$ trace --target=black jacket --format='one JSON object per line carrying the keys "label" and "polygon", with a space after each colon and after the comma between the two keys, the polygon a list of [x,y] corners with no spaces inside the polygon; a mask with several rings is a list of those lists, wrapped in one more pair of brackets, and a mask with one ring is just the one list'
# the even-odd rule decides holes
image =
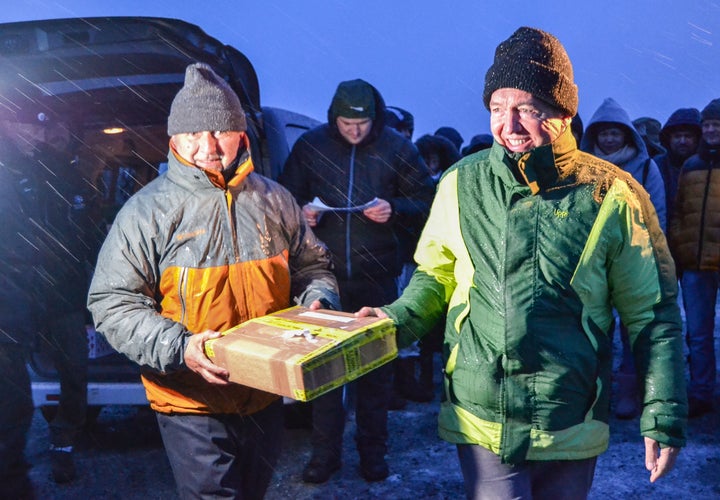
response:
{"label": "black jacket", "polygon": [[410,141],[384,126],[384,103],[378,91],[373,88],[375,96],[375,118],[370,134],[359,144],[353,147],[340,134],[336,125],[336,117],[329,110],[327,123],[305,133],[295,144],[279,179],[291,192],[302,207],[317,196],[330,207],[344,207],[363,204],[376,197],[387,201],[392,205],[393,215],[387,223],[379,224],[369,220],[360,212],[324,212],[313,232],[325,242],[333,254],[336,276],[340,279],[352,279],[363,276],[398,275],[401,267],[397,228],[415,219],[425,220],[434,191],[429,172],[416,147]]}
{"label": "black jacket", "polygon": [[90,270],[104,235],[94,219],[99,210],[94,205],[95,196],[89,182],[84,178],[77,162],[69,155],[55,151],[44,145],[39,145],[32,157],[27,159],[26,168],[32,177],[35,184],[34,202],[36,207],[38,228],[42,242],[42,251],[45,271],[43,293],[47,314],[58,315],[84,310],[89,284]]}
{"label": "black jacket", "polygon": [[28,345],[39,325],[39,317],[42,312],[42,300],[41,291],[43,268],[41,244],[34,221],[37,221],[39,213],[33,200],[34,184],[22,169],[17,168],[22,157],[7,140],[0,138],[0,222],[0,294],[0,342],[23,343]]}

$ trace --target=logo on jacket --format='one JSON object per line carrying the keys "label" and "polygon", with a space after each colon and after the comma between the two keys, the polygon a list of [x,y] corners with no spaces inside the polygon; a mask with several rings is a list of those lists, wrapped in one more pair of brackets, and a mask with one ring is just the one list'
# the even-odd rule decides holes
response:
{"label": "logo on jacket", "polygon": [[569,212],[565,210],[555,209],[554,211],[554,215],[558,218],[563,219],[568,217],[569,213]]}
{"label": "logo on jacket", "polygon": [[192,238],[196,237],[207,232],[205,229],[199,229],[199,230],[191,232],[185,233],[181,233],[175,236],[176,241],[183,241]]}

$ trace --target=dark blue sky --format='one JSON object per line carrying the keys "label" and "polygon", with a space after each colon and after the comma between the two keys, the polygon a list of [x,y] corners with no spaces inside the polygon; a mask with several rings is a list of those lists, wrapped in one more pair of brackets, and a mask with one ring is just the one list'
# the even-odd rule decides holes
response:
{"label": "dark blue sky", "polygon": [[262,104],[294,109],[322,120],[338,82],[360,77],[377,86],[387,103],[409,109],[416,117],[416,138],[443,125],[455,126],[468,142],[473,134],[489,131],[488,116],[481,99],[484,75],[492,60],[495,47],[521,25],[539,27],[556,35],[566,47],[573,62],[580,91],[580,113],[586,122],[605,97],[614,97],[633,118],[651,115],[663,122],[678,107],[703,107],[712,99],[720,96],[720,4],[715,0],[643,0],[567,1],[539,2],[508,0],[501,2],[466,0],[443,2],[424,0],[367,0],[363,2],[323,0],[204,0],[123,0],[112,3],[93,0],[15,0],[3,4],[0,22],[66,17],[120,15],[175,17],[198,25],[209,34],[243,51],[253,62],[260,78]]}

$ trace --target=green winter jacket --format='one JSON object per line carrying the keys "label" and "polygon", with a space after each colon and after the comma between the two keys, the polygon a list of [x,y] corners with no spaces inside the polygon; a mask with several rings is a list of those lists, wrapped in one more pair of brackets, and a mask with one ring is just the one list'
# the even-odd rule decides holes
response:
{"label": "green winter jacket", "polygon": [[598,455],[607,449],[612,354],[613,306],[628,329],[640,380],[645,380],[640,432],[664,445],[685,445],[686,401],[679,310],[674,266],[647,193],[627,173],[595,157],[578,151],[569,129],[552,144],[512,156],[499,144],[463,159],[443,177],[415,255],[419,267],[403,296],[384,310],[397,324],[401,346],[425,334],[446,310],[444,395],[439,418],[439,436],[453,443],[478,444],[500,455],[503,461],[584,459]]}

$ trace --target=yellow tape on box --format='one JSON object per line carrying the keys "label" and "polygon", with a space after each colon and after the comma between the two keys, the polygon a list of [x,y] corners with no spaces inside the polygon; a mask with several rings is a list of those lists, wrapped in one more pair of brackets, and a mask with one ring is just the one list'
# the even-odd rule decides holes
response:
{"label": "yellow tape on box", "polygon": [[265,316],[253,319],[224,332],[222,337],[206,342],[206,353],[213,362],[229,371],[231,381],[302,401],[309,401],[362,375],[394,359],[397,355],[394,325],[391,320],[372,317],[356,318],[350,313],[325,310],[312,311],[303,307],[294,307]]}

